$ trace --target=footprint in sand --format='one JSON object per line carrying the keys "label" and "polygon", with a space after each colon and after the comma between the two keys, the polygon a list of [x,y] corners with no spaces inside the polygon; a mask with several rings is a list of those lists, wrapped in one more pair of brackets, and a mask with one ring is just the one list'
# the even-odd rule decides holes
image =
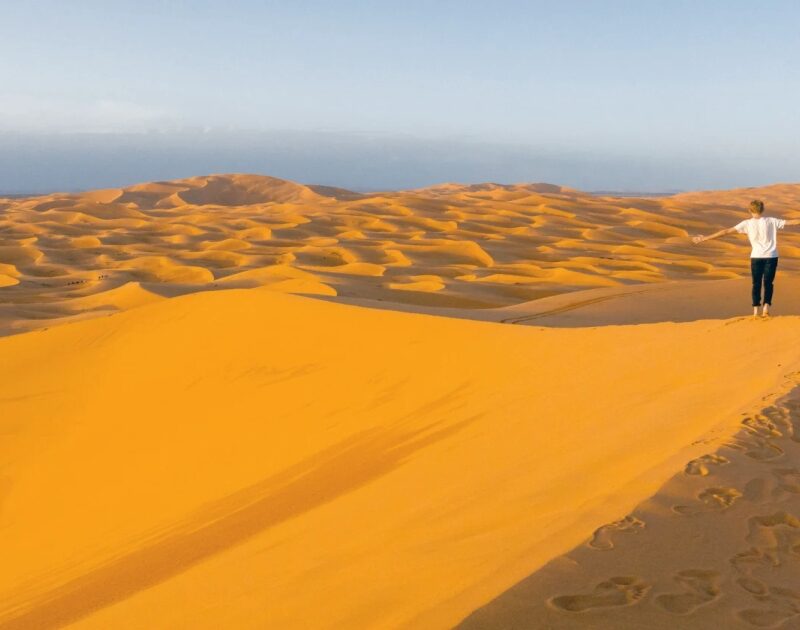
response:
{"label": "footprint in sand", "polygon": [[800,614],[800,607],[798,610],[748,609],[743,610],[738,613],[739,618],[751,625],[755,627],[764,628],[776,628],[782,626],[785,621]]}
{"label": "footprint in sand", "polygon": [[764,437],[782,437],[783,433],[778,428],[774,421],[762,414],[755,415],[745,418],[742,422],[748,432],[754,435],[758,435]]}
{"label": "footprint in sand", "polygon": [[788,435],[793,442],[800,442],[800,409],[794,409],[788,413],[784,421]]}
{"label": "footprint in sand", "polygon": [[601,550],[609,550],[615,547],[613,540],[617,533],[631,533],[635,534],[642,530],[646,525],[643,521],[631,515],[624,517],[624,518],[602,526],[595,531],[593,536],[588,545],[594,549]]}
{"label": "footprint in sand", "polygon": [[689,569],[678,572],[673,579],[680,584],[684,591],[680,593],[657,595],[656,603],[670,613],[681,615],[689,614],[701,605],[711,602],[720,595],[719,581],[720,577],[718,573],[710,570],[694,569]]}
{"label": "footprint in sand", "polygon": [[728,320],[722,325],[727,326],[737,324],[743,322],[748,322],[754,319],[752,316],[738,316],[740,317],[735,317]]}
{"label": "footprint in sand", "polygon": [[770,499],[775,493],[776,483],[771,479],[767,479],[760,477],[756,477],[747,482],[743,489],[743,499],[752,503],[760,504]]}
{"label": "footprint in sand", "polygon": [[767,585],[759,580],[749,577],[743,577],[736,580],[736,583],[744,590],[755,596],[759,597],[766,596],[768,592],[768,588]]}
{"label": "footprint in sand", "polygon": [[709,474],[711,466],[717,466],[729,463],[729,460],[723,456],[715,454],[707,454],[688,462],[684,470],[687,475],[707,476]]}
{"label": "footprint in sand", "polygon": [[613,577],[596,585],[592,593],[573,595],[562,595],[551,598],[548,602],[551,606],[559,610],[570,612],[580,612],[600,608],[619,607],[633,605],[641,601],[652,586],[635,577],[627,576],[620,577]]}
{"label": "footprint in sand", "polygon": [[772,405],[762,410],[760,414],[772,421],[776,426],[780,426],[785,430],[789,425],[787,421],[791,415],[791,411],[788,407],[780,405]]}
{"label": "footprint in sand", "polygon": [[773,443],[768,439],[754,436],[750,439],[735,438],[725,445],[730,448],[744,452],[744,454],[752,459],[759,461],[769,461],[777,458],[783,455],[784,451],[778,446]]}
{"label": "footprint in sand", "polygon": [[800,494],[800,469],[794,468],[789,469],[774,469],[773,474],[777,479],[779,489],[785,492],[796,494]]}
{"label": "footprint in sand", "polygon": [[742,610],[737,613],[738,617],[750,625],[761,628],[770,628],[782,626],[788,620],[794,617],[800,616],[800,592],[780,587],[772,587],[756,579],[747,577],[737,580],[738,585],[753,596],[759,603],[760,608],[751,608]]}
{"label": "footprint in sand", "polygon": [[787,437],[796,443],[800,443],[800,417],[793,415],[788,417],[785,421]]}
{"label": "footprint in sand", "polygon": [[795,442],[800,442],[800,401],[787,401],[780,406],[773,406],[761,412],[766,417],[782,430],[783,434]]}
{"label": "footprint in sand", "polygon": [[748,521],[748,533],[745,540],[752,545],[749,549],[733,556],[730,561],[740,572],[747,564],[757,564],[775,567],[783,565],[788,558],[800,559],[800,519],[785,512],[777,512],[771,515],[751,517]]}
{"label": "footprint in sand", "polygon": [[677,505],[672,507],[673,511],[679,514],[689,516],[704,513],[720,511],[729,508],[743,494],[735,488],[717,487],[710,487],[702,491],[697,498],[703,505]]}

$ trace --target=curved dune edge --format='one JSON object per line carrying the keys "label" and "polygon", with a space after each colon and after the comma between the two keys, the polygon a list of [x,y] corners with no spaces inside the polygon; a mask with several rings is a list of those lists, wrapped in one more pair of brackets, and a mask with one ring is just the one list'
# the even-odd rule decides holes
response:
{"label": "curved dune edge", "polygon": [[1,506],[3,567],[0,571],[0,628],[50,628],[73,622],[76,628],[448,627],[652,495],[674,471],[709,449],[698,437],[731,435],[739,412],[758,408],[764,392],[781,392],[800,363],[796,351],[800,333],[797,319],[707,321],[567,330],[505,325],[360,308],[266,291],[232,290],[166,299],[113,316],[0,339],[0,412],[6,437]]}
{"label": "curved dune edge", "polygon": [[4,287],[11,286],[15,285],[19,283],[18,279],[9,275],[4,274],[0,274],[0,287]]}

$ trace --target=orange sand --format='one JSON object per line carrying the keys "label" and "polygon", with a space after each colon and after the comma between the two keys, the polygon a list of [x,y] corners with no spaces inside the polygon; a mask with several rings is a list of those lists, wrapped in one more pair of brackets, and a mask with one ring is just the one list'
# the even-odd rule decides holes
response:
{"label": "orange sand", "polygon": [[[255,175],[220,175],[91,192],[0,200],[0,335],[35,329],[69,320],[107,314],[165,297],[201,290],[265,287],[278,291],[426,306],[482,309],[512,305],[544,297],[593,288],[617,288],[669,281],[735,279],[748,273],[745,236],[694,246],[688,235],[727,227],[747,216],[742,209],[753,196],[763,197],[771,210],[786,218],[800,216],[800,185],[777,185],[763,189],[691,194],[645,199],[602,197],[546,184],[514,185],[446,185],[417,190],[364,195]],[[800,231],[782,234],[782,272],[800,271]]]}
{"label": "orange sand", "polygon": [[[249,176],[228,176],[139,186],[124,190],[1,201],[1,309],[5,332],[32,331],[0,338],[0,430],[4,436],[0,472],[0,628],[447,628],[462,622],[469,628],[624,628],[791,627],[798,565],[797,407],[778,399],[793,386],[799,366],[800,319],[787,315],[764,322],[730,316],[730,302],[746,294],[744,245],[733,240],[699,248],[689,244],[682,227],[692,221],[701,232],[736,219],[734,208],[712,206],[715,193],[654,199],[599,198],[546,185],[447,187],[369,196]],[[790,297],[793,237],[787,235],[777,293]],[[757,191],[788,217],[791,186]]]}

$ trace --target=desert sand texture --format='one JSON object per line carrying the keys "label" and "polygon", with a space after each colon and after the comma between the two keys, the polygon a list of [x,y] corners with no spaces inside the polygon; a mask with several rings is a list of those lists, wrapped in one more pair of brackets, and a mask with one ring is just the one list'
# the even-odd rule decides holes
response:
{"label": "desert sand texture", "polygon": [[[749,272],[743,236],[694,246],[687,236],[731,226],[748,215],[742,209],[754,195],[763,198],[772,212],[785,217],[799,216],[800,186],[780,185],[751,190],[699,193],[644,199],[601,197],[547,184],[495,185],[444,185],[418,190],[363,195],[331,187],[307,186],[274,178],[254,175],[218,175],[83,193],[0,200],[0,335],[30,330],[74,319],[107,314],[176,295],[203,290],[264,287],[280,291],[443,308],[490,309],[576,291],[690,280],[736,279]],[[800,233],[786,233],[782,241],[781,271],[794,272],[799,267]],[[747,293],[737,306],[747,307]]]}
{"label": "desert sand texture", "polygon": [[800,327],[795,234],[783,233],[774,318],[749,319],[747,248],[741,237],[694,246],[686,234],[725,228],[742,218],[745,202],[760,196],[778,216],[795,217],[800,185],[636,199],[595,196],[550,185],[445,185],[422,190],[365,195],[256,176],[232,175],[141,185],[129,189],[1,200],[1,231],[0,446],[0,629],[254,628],[729,628],[800,628],[800,401],[798,397]]}

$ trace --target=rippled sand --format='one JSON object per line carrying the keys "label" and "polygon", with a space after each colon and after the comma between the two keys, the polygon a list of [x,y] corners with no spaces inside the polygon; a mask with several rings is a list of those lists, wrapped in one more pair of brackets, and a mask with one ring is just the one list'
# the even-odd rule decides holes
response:
{"label": "rippled sand", "polygon": [[[551,185],[444,185],[419,190],[363,195],[333,188],[303,185],[263,176],[227,175],[139,185],[123,189],[0,200],[0,334],[39,328],[69,319],[109,313],[183,293],[220,288],[266,287],[279,291],[444,307],[493,308],[583,289],[680,280],[736,278],[748,272],[744,237],[694,246],[687,234],[728,227],[747,215],[742,209],[753,195],[765,198],[770,210],[785,214],[800,202],[800,186],[776,186],[750,191],[699,193],[646,199],[599,197]],[[800,234],[785,234],[781,270],[796,271]]]}

